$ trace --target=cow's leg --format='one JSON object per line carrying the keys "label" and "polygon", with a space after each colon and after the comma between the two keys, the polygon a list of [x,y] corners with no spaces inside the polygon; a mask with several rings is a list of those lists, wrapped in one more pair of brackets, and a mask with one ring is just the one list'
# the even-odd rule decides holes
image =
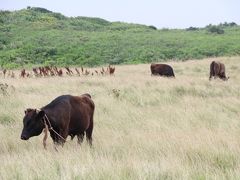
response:
{"label": "cow's leg", "polygon": [[92,146],[92,138],[93,124],[93,117],[91,117],[90,124],[87,130],[86,129],[86,134],[87,140],[90,146]]}
{"label": "cow's leg", "polygon": [[215,80],[217,78],[217,74],[215,73],[216,71],[217,70],[213,70],[212,75],[214,78]]}
{"label": "cow's leg", "polygon": [[68,134],[68,128],[64,129],[60,129],[59,135],[61,136],[58,136],[59,144],[61,144],[63,146],[67,138]]}
{"label": "cow's leg", "polygon": [[59,133],[58,138],[61,145],[63,146],[66,141],[68,134],[69,130],[70,114],[67,114],[63,117],[62,118],[61,122],[64,122],[64,120],[69,119],[63,124],[62,124],[59,130]]}
{"label": "cow's leg", "polygon": [[213,73],[211,69],[210,68],[210,73],[209,80],[211,80],[213,75]]}
{"label": "cow's leg", "polygon": [[83,131],[82,133],[78,134],[77,137],[78,139],[78,143],[81,144],[83,142],[84,136],[85,135]]}
{"label": "cow's leg", "polygon": [[70,134],[71,138],[71,140],[73,140],[75,136],[76,135]]}

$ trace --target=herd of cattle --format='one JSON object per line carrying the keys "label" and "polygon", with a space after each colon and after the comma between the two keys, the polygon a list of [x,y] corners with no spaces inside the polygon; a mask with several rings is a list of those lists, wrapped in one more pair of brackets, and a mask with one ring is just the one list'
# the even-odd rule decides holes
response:
{"label": "herd of cattle", "polygon": [[[93,118],[95,106],[90,94],[84,94],[80,96],[64,95],[60,96],[55,99],[47,105],[43,107],[39,110],[30,108],[25,111],[25,115],[23,119],[23,129],[21,135],[21,140],[27,140],[31,137],[40,135],[44,130],[45,134],[43,141],[44,148],[46,146],[46,142],[48,130],[54,143],[63,145],[66,141],[68,134],[72,139],[77,135],[79,145],[81,144],[86,133],[87,140],[91,147],[92,143]],[[172,67],[166,64],[151,64],[150,68],[152,75],[157,75],[171,77],[175,77],[174,72]],[[209,81],[213,76],[224,80],[228,79],[225,73],[225,67],[222,63],[213,61],[210,65],[210,74]],[[67,68],[67,71],[70,75],[71,70]],[[35,75],[41,75],[40,71]],[[42,71],[42,75],[44,75],[44,71]],[[53,70],[57,72],[59,70]]]}
{"label": "herd of cattle", "polygon": [[[217,77],[223,80],[228,80],[229,78],[230,77],[226,77],[225,69],[225,65],[222,63],[216,61],[212,61],[210,65],[210,74],[209,79],[210,81],[212,77],[217,78]],[[175,77],[174,72],[172,67],[166,64],[151,64],[150,68],[151,70],[152,75],[157,75],[169,77]]]}
{"label": "herd of cattle", "polygon": [[[95,70],[91,72],[91,71],[85,68],[81,67],[80,69],[76,68],[72,69],[68,67],[63,68],[58,68],[55,66],[48,66],[32,68],[32,71],[27,71],[26,69],[22,69],[19,76],[20,78],[37,77],[50,77],[57,76],[61,77],[64,75],[64,71],[68,76],[79,75],[77,76],[86,75],[84,76],[91,75],[114,75],[115,69],[116,68],[110,65],[106,68],[103,67],[99,70]],[[4,78],[7,77],[15,78],[16,76],[14,72],[6,69],[3,69],[2,71]]]}
{"label": "herd of cattle", "polygon": [[[64,71],[62,68],[58,68],[55,66],[46,66],[42,67],[33,68],[31,73],[26,70],[27,69],[22,69],[20,73],[19,77],[23,78],[36,76],[34,77],[46,77],[57,76],[62,77],[64,73]],[[66,75],[71,76],[76,75],[80,76],[83,75],[87,76],[88,75],[114,75],[115,69],[116,68],[110,65],[108,67],[104,69],[103,67],[99,70],[95,70],[91,72],[91,71],[85,68],[81,67],[81,71],[77,68],[72,69],[68,67],[64,67],[65,71]],[[175,77],[175,75],[173,69],[170,65],[164,64],[156,64],[152,63],[150,67],[151,73],[152,75],[156,75],[168,77]],[[226,80],[230,77],[226,77],[225,70],[225,65],[222,63],[216,61],[212,61],[210,65],[210,75],[209,80],[213,77],[218,77],[223,80]],[[4,78],[7,77],[15,78],[16,77],[14,72],[3,69],[2,72]]]}

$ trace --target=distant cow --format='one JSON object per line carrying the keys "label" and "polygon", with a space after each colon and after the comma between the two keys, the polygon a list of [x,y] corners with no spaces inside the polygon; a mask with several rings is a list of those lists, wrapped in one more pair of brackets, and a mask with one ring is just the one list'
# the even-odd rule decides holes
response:
{"label": "distant cow", "polygon": [[216,78],[218,77],[223,80],[228,80],[229,78],[230,77],[226,77],[225,70],[225,65],[222,63],[214,61],[212,61],[212,63],[210,65],[210,75],[209,79],[210,81],[212,77]]}
{"label": "distant cow", "polygon": [[153,75],[157,75],[169,77],[175,77],[173,69],[170,65],[164,64],[151,64],[150,68],[151,70],[151,74]]}
{"label": "distant cow", "polygon": [[79,145],[83,140],[86,131],[87,140],[91,146],[92,144],[93,118],[95,106],[89,94],[84,94],[80,96],[64,95],[60,96],[55,99],[47,105],[41,108],[41,110],[32,109],[28,109],[25,111],[25,115],[23,119],[23,128],[21,136],[21,140],[27,140],[31,137],[40,135],[45,127],[45,123],[47,124],[49,131],[54,143],[63,145],[68,135],[69,135],[73,138],[76,135],[78,138]]}
{"label": "distant cow", "polygon": [[4,79],[7,71],[5,68],[3,71]]}

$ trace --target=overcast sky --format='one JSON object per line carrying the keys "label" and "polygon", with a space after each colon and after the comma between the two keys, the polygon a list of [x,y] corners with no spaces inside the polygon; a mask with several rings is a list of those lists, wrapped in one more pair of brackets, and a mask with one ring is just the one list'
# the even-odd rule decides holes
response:
{"label": "overcast sky", "polygon": [[17,10],[25,8],[28,6],[37,7],[42,7],[55,12],[59,12],[67,16],[78,16],[99,17],[111,21],[119,21],[149,25],[153,25],[159,28],[186,28],[192,26],[199,27],[203,27],[209,24],[218,24],[221,22],[235,22],[240,25],[240,0],[0,0],[0,10]]}

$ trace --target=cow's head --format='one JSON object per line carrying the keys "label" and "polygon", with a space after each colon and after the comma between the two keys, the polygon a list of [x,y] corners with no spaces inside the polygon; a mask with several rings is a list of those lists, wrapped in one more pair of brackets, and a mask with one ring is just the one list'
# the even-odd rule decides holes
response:
{"label": "cow's head", "polygon": [[42,111],[39,111],[35,109],[28,109],[26,110],[25,111],[25,115],[23,119],[23,128],[21,136],[22,141],[23,140],[27,140],[31,137],[40,135],[44,127],[43,118],[45,116],[45,112],[41,110]]}

